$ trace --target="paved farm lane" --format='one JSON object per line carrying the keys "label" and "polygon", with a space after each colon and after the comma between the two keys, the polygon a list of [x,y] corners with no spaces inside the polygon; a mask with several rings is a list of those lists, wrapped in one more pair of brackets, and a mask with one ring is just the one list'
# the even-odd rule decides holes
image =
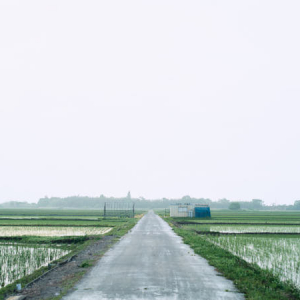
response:
{"label": "paved farm lane", "polygon": [[181,238],[174,233],[169,225],[150,210],[138,223],[131,232],[124,236],[113,248],[109,250],[87,276],[76,286],[76,290],[62,299],[69,300],[122,299],[176,299],[191,300],[206,299],[214,300],[221,299],[244,299],[243,295],[237,292],[232,282],[221,276],[208,264],[206,260],[194,254],[190,247],[182,243]]}

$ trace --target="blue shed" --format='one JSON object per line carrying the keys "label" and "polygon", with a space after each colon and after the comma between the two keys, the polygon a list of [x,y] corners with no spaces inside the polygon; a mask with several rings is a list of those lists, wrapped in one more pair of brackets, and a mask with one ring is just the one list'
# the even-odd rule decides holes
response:
{"label": "blue shed", "polygon": [[210,216],[211,218],[210,207],[206,206],[199,206],[201,207],[196,207],[194,208],[195,212],[195,217],[198,218],[205,218],[209,217],[210,219]]}

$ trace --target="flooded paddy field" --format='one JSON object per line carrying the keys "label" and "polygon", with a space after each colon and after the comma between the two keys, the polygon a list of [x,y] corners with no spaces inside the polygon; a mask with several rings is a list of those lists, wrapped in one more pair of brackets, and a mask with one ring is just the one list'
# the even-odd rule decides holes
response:
{"label": "flooded paddy field", "polygon": [[46,266],[51,262],[60,258],[68,254],[71,251],[61,247],[50,247],[46,245],[39,245],[41,246],[33,245],[25,245],[14,243],[4,243],[0,245],[0,284],[2,288],[14,281],[32,273],[36,270],[44,266]]}
{"label": "flooded paddy field", "polygon": [[235,211],[212,211],[212,219],[182,218],[164,218],[172,224],[175,231],[182,236],[184,240],[194,248],[197,253],[204,257],[227,277],[236,280],[239,289],[244,292],[252,299],[300,299],[300,212],[294,212]]}
{"label": "flooded paddy field", "polygon": [[0,226],[0,237],[4,237],[27,236],[54,237],[75,236],[98,235],[105,234],[112,230],[112,227],[74,227],[42,226],[41,227],[35,226]]}
{"label": "flooded paddy field", "polygon": [[267,270],[280,277],[281,280],[290,282],[300,289],[300,240],[298,236],[293,236],[283,237],[276,235],[261,236],[229,235],[224,236],[224,235],[217,236],[207,235],[200,237],[226,250],[252,264],[256,264],[261,268]]}
{"label": "flooded paddy field", "polygon": [[[53,286],[52,292],[63,289],[66,278],[72,279],[73,273],[81,276],[92,264],[91,259],[100,255],[102,250],[106,247],[107,241],[113,241],[116,237],[121,236],[127,232],[135,224],[137,220],[133,218],[101,217],[101,211],[85,210],[51,210],[43,209],[39,210],[21,209],[2,209],[0,217],[0,299],[4,299],[11,293],[15,292],[16,287],[16,283],[21,283],[23,287],[43,274],[48,271],[48,266],[50,262],[52,266],[58,266],[74,256],[80,257],[79,261],[82,266],[72,263],[72,268],[69,262],[64,269],[64,274],[55,274],[55,270],[51,271],[51,275],[46,275],[56,280],[56,290]],[[30,297],[36,292],[26,288],[27,299],[36,299]],[[41,294],[45,293],[46,286],[40,286]],[[85,249],[90,249],[82,254],[78,255]],[[34,285],[36,289],[39,284]]]}
{"label": "flooded paddy field", "polygon": [[193,229],[199,232],[199,233],[203,232],[212,233],[235,234],[240,234],[244,233],[255,234],[271,234],[275,233],[280,234],[300,234],[300,225],[259,225],[245,224],[241,225],[239,224],[233,225],[235,224],[209,225],[207,224],[203,225],[193,224],[191,225],[182,225],[182,227],[189,230]]}

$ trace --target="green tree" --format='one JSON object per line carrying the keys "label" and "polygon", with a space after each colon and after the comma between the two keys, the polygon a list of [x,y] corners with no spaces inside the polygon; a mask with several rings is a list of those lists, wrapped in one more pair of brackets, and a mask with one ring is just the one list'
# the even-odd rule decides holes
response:
{"label": "green tree", "polygon": [[240,203],[238,202],[231,202],[228,208],[231,210],[239,210],[240,208]]}
{"label": "green tree", "polygon": [[230,202],[228,199],[224,198],[218,200],[218,205],[219,203],[220,208],[227,208],[229,206]]}
{"label": "green tree", "polygon": [[257,210],[261,209],[263,205],[263,201],[259,199],[252,199],[252,203],[253,209],[257,209]]}
{"label": "green tree", "polygon": [[296,200],[294,203],[294,205],[295,209],[300,210],[300,200]]}

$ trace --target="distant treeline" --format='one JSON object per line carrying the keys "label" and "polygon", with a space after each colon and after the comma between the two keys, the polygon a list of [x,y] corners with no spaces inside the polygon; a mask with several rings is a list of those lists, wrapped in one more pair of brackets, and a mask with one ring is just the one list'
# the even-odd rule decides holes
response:
{"label": "distant treeline", "polygon": [[[224,198],[217,201],[213,201],[206,198],[193,198],[189,196],[185,196],[179,199],[169,199],[165,198],[152,200],[142,198],[131,198],[130,192],[126,197],[121,198],[107,197],[103,195],[98,197],[72,196],[64,198],[54,197],[49,198],[47,197],[42,198],[36,203],[29,203],[25,202],[11,201],[1,204],[0,207],[5,208],[59,208],[94,209],[103,209],[105,202],[135,202],[135,209],[142,209],[169,208],[170,204],[183,203],[190,203],[207,204],[213,209],[234,209],[233,207],[244,210],[300,210],[300,200],[295,201],[294,205],[276,205],[268,206],[264,205],[263,201],[259,199],[254,199],[251,201],[236,201],[232,202],[229,200]],[[232,205],[237,204],[239,205]]]}

